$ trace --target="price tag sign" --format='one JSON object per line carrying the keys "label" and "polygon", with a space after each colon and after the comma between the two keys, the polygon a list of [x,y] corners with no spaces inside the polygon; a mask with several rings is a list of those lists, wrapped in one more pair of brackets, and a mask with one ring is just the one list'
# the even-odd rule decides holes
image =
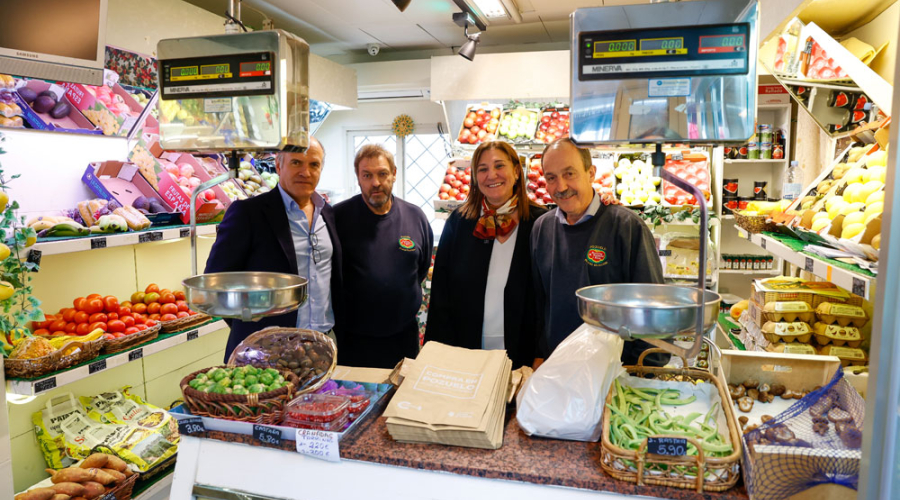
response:
{"label": "price tag sign", "polygon": [[187,341],[190,341],[195,340],[199,338],[199,334],[198,330],[194,330],[187,332]]}
{"label": "price tag sign", "polygon": [[163,238],[163,233],[160,231],[149,232],[149,241],[161,241]]}
{"label": "price tag sign", "polygon": [[50,390],[57,387],[56,377],[51,377],[41,381],[34,384],[34,393],[36,394]]}
{"label": "price tag sign", "polygon": [[658,253],[660,257],[668,257],[672,255],[672,251],[670,249],[667,249],[663,250],[659,250]]}
{"label": "price tag sign", "polygon": [[767,247],[767,240],[768,239],[765,238],[761,239],[761,247],[764,249],[768,248]]}
{"label": "price tag sign", "polygon": [[853,277],[852,280],[852,293],[861,296],[866,297],[866,286],[865,281],[859,278]]}
{"label": "price tag sign", "polygon": [[687,440],[682,438],[648,437],[647,453],[666,456],[681,456],[686,455],[687,449]]}
{"label": "price tag sign", "polygon": [[141,347],[130,352],[129,353],[128,357],[129,361],[134,361],[142,358],[143,356],[143,351]]}
{"label": "price tag sign", "polygon": [[282,442],[281,431],[277,429],[266,426],[255,424],[253,427],[253,438],[264,444],[272,445],[276,447],[280,447]]}
{"label": "price tag sign", "polygon": [[107,242],[106,237],[91,238],[91,249],[98,249],[107,248]]}
{"label": "price tag sign", "polygon": [[89,374],[93,374],[100,371],[107,369],[107,363],[105,359],[91,363],[89,366]]}
{"label": "price tag sign", "polygon": [[207,430],[201,418],[197,417],[191,417],[178,420],[179,433],[186,435],[193,435],[205,433]]}
{"label": "price tag sign", "polygon": [[805,260],[804,270],[811,273],[814,272],[814,262],[812,258],[810,257],[806,257]]}
{"label": "price tag sign", "polygon": [[185,238],[190,236],[190,228],[183,228],[179,230],[179,235],[181,238]]}
{"label": "price tag sign", "polygon": [[338,437],[338,433],[317,430],[305,429],[296,429],[296,446],[297,452],[306,455],[328,461],[339,463],[340,459]]}
{"label": "price tag sign", "polygon": [[139,236],[139,243],[146,243],[151,241],[150,237],[150,233],[141,233]]}

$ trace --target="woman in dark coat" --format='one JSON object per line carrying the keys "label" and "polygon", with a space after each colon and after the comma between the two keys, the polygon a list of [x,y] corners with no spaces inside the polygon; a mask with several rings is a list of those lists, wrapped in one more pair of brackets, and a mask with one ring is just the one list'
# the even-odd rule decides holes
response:
{"label": "woman in dark coat", "polygon": [[495,141],[481,144],[472,156],[472,189],[466,202],[451,214],[443,230],[435,259],[425,341],[433,340],[455,346],[476,349],[506,349],[514,367],[533,364],[536,348],[536,314],[529,243],[534,220],[547,211],[528,200],[526,189],[526,178],[517,154],[507,142]]}

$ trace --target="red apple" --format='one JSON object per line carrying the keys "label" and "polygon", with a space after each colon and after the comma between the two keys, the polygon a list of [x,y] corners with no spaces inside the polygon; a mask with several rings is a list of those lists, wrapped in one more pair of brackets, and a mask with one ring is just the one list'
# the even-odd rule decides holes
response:
{"label": "red apple", "polygon": [[536,170],[532,169],[530,169],[527,175],[528,179],[532,181],[536,181],[540,175]]}
{"label": "red apple", "polygon": [[440,200],[449,200],[450,198],[449,194],[446,192],[440,192],[439,195],[438,194]]}
{"label": "red apple", "polygon": [[466,194],[461,192],[457,194],[456,199],[459,201],[464,201],[466,198]]}
{"label": "red apple", "polygon": [[457,180],[456,179],[455,175],[449,174],[449,173],[445,176],[444,181],[445,183],[450,184],[452,185],[453,181]]}
{"label": "red apple", "polygon": [[462,180],[465,185],[467,185],[471,184],[471,176],[467,174],[466,176],[465,174]]}
{"label": "red apple", "polygon": [[454,198],[455,198],[458,193],[459,195],[459,191],[455,188],[451,188],[448,192],[449,197]]}
{"label": "red apple", "polygon": [[460,189],[461,192],[464,193],[468,194],[470,191],[470,185],[466,184],[464,184]]}
{"label": "red apple", "polygon": [[474,126],[475,122],[474,120],[466,118],[464,121],[464,127],[466,128],[470,128]]}
{"label": "red apple", "polygon": [[467,114],[466,119],[476,120],[475,119],[477,118],[477,114],[473,111],[471,111]]}
{"label": "red apple", "polygon": [[491,115],[494,119],[498,119],[501,113],[499,108],[495,108],[491,110]]}
{"label": "red apple", "polygon": [[545,178],[542,176],[540,176],[537,180],[537,184],[541,187],[546,187],[547,184]]}
{"label": "red apple", "polygon": [[484,140],[485,136],[487,135],[487,131],[483,129],[479,131],[477,135],[479,140]]}
{"label": "red apple", "polygon": [[459,180],[454,178],[450,183],[452,188],[458,189],[462,186],[462,182]]}
{"label": "red apple", "polygon": [[536,201],[537,199],[536,195],[532,192],[528,192],[527,195],[528,199],[532,201]]}
{"label": "red apple", "polygon": [[451,186],[449,184],[445,183],[443,183],[440,188],[440,192],[443,193],[444,193],[448,192],[451,188]]}
{"label": "red apple", "polygon": [[475,144],[479,142],[479,138],[478,138],[477,134],[471,134],[468,139],[468,142],[471,144]]}
{"label": "red apple", "polygon": [[535,194],[539,197],[543,197],[548,194],[545,188],[541,187],[539,187],[539,188],[535,190]]}
{"label": "red apple", "polygon": [[529,182],[527,185],[528,190],[532,191],[536,191],[540,186],[538,186],[536,182]]}
{"label": "red apple", "polygon": [[542,199],[545,204],[548,204],[553,202],[552,198],[549,194],[545,194]]}

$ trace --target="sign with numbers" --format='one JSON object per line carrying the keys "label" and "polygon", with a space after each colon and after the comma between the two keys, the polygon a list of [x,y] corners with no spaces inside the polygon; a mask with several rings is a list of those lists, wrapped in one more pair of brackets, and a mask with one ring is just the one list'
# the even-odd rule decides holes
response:
{"label": "sign with numbers", "polygon": [[305,429],[296,429],[296,446],[297,452],[306,455],[328,461],[335,462],[340,462],[340,457],[338,439],[338,433],[317,430]]}

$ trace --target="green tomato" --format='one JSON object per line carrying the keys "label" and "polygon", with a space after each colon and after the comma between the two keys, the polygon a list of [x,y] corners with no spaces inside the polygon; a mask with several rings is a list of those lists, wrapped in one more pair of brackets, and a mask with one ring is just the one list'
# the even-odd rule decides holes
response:
{"label": "green tomato", "polygon": [[259,379],[260,378],[255,375],[248,375],[244,378],[244,382],[245,381],[243,385],[248,386],[250,386],[258,383]]}
{"label": "green tomato", "polygon": [[274,382],[275,378],[272,374],[271,374],[267,372],[260,375],[259,380],[260,383],[266,385],[270,385]]}

